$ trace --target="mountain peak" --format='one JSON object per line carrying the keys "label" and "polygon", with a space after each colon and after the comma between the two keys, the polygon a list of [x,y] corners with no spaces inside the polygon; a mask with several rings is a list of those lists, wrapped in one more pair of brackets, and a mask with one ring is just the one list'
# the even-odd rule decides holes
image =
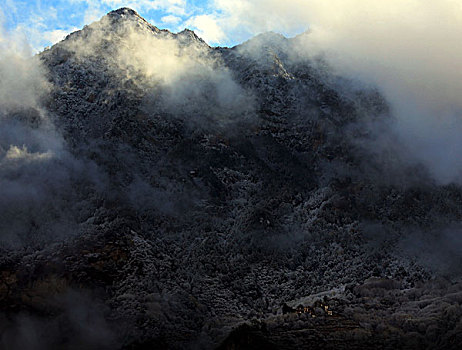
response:
{"label": "mountain peak", "polygon": [[179,31],[176,35],[179,40],[184,43],[188,43],[195,42],[207,45],[207,46],[209,45],[192,30],[187,28],[186,28],[180,32]]}
{"label": "mountain peak", "polygon": [[110,23],[118,25],[119,24],[123,24],[129,22],[136,23],[142,27],[148,28],[155,33],[159,33],[161,30],[156,27],[150,23],[133,9],[127,7],[123,7],[116,10],[114,10],[108,13],[102,18],[106,18],[110,20]]}
{"label": "mountain peak", "polygon": [[137,17],[142,18],[136,11],[130,8],[126,7],[123,7],[116,10],[114,10],[108,13],[107,15],[111,17],[118,17],[133,16]]}

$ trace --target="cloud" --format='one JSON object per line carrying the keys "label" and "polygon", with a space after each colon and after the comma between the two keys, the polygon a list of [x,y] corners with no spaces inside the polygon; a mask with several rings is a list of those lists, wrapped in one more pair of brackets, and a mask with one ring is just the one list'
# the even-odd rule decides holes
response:
{"label": "cloud", "polygon": [[71,289],[67,286],[65,292],[48,295],[44,295],[42,305],[53,305],[55,313],[51,318],[36,313],[20,312],[8,316],[0,311],[0,348],[15,350],[37,350],[54,348],[73,349],[102,349],[117,348],[116,335],[113,329],[114,325],[109,323],[105,318],[109,310],[99,298],[87,291]]}
{"label": "cloud", "polygon": [[443,183],[460,180],[462,169],[462,157],[456,155],[462,152],[461,136],[462,132],[462,83],[462,50],[459,42],[462,35],[462,3],[452,0],[431,1],[427,0],[397,0],[384,1],[372,0],[290,0],[282,2],[273,0],[214,0],[213,5],[213,26],[198,24],[205,37],[217,38],[217,27],[221,38],[243,40],[257,33],[271,30],[292,35],[298,34],[304,28],[310,30],[310,34],[299,39],[299,51],[309,56],[322,52],[327,53],[327,58],[339,73],[377,85],[391,103],[393,112],[397,118],[396,131],[417,159],[426,164],[437,180]]}
{"label": "cloud", "polygon": [[404,253],[413,257],[416,261],[429,269],[449,277],[456,276],[460,276],[461,272],[462,252],[462,227],[460,225],[451,225],[443,229],[426,232],[410,230],[401,238],[398,244]]}
{"label": "cloud", "polygon": [[186,0],[134,0],[130,1],[118,0],[73,0],[74,3],[85,3],[87,6],[84,17],[84,23],[88,24],[100,19],[106,12],[122,7],[128,7],[142,13],[148,13],[151,11],[161,11],[169,15],[182,16],[186,14],[187,5]]}
{"label": "cloud", "polygon": [[[0,9],[0,21],[2,24],[3,35],[7,31],[9,36],[23,37],[21,46],[30,48],[31,53],[36,53],[42,50],[46,46],[52,44],[61,39],[66,35],[77,28],[69,23],[71,16],[66,13],[62,7],[46,6],[40,3],[31,4],[27,4],[20,2],[7,1],[3,7],[3,11],[9,14],[6,18]],[[11,40],[11,44],[15,45],[15,41]],[[55,5],[59,5],[59,0]],[[27,45],[23,44],[27,41]]]}
{"label": "cloud", "polygon": [[177,12],[183,12],[186,5],[186,0],[136,0],[132,1],[120,0],[102,0],[98,1],[92,0],[82,0],[88,3],[95,4],[102,4],[107,5],[113,8],[128,7],[135,9],[144,10],[148,11],[161,9],[167,12],[172,13],[181,14]]}
{"label": "cloud", "polygon": [[52,116],[43,106],[51,91],[51,87],[46,76],[46,71],[38,57],[31,55],[31,49],[22,35],[0,31],[0,199],[0,247],[20,247],[26,245],[42,244],[50,240],[69,237],[78,230],[78,210],[74,207],[86,199],[79,194],[79,183],[85,183],[92,192],[95,184],[93,176],[97,177],[95,167],[89,162],[75,159],[66,148],[62,135],[55,129]]}
{"label": "cloud", "polygon": [[[79,59],[84,59],[93,55],[105,55],[108,66],[120,81],[128,81],[146,93],[145,104],[158,109],[156,113],[166,112],[174,116],[187,114],[191,123],[201,122],[202,126],[206,125],[204,118],[208,120],[209,125],[233,122],[239,118],[243,119],[254,110],[253,97],[234,80],[231,73],[220,61],[220,57],[215,55],[212,49],[188,30],[177,34],[163,32],[156,34],[143,22],[134,17],[120,23],[116,28],[109,23],[110,15],[89,26],[87,34],[79,35],[62,44]],[[110,38],[114,42],[118,42],[118,46],[111,46],[110,53],[101,53],[102,42]],[[205,103],[211,107],[205,110],[203,107]]]}
{"label": "cloud", "polygon": [[80,28],[74,27],[73,28],[63,29],[58,29],[50,31],[47,31],[43,32],[43,39],[50,42],[51,44],[55,44],[61,41],[71,32],[77,31]]}
{"label": "cloud", "polygon": [[0,47],[1,51],[0,58],[0,105],[3,111],[20,108],[24,109],[37,107],[38,101],[42,94],[48,92],[50,87],[44,76],[44,70],[40,65],[37,58],[32,57],[32,49],[28,44],[26,38],[20,32],[7,33],[0,27]]}
{"label": "cloud", "polygon": [[6,153],[5,158],[6,161],[16,161],[20,160],[33,161],[47,160],[52,158],[53,154],[51,151],[43,152],[39,152],[33,153],[29,152],[26,146],[21,147],[23,148],[16,147],[18,146],[11,145],[9,149]]}
{"label": "cloud", "polygon": [[91,2],[88,2],[88,6],[84,13],[83,20],[83,24],[88,24],[94,22],[98,20],[104,15],[106,11],[99,4]]}
{"label": "cloud", "polygon": [[[53,4],[38,2],[17,2],[10,0],[5,0],[0,11],[0,16],[10,31],[23,32],[34,52],[40,52],[44,47],[55,43],[73,31],[98,20],[108,12],[121,7],[130,7],[141,13],[148,18],[153,18],[157,21],[161,16],[184,17],[197,10],[185,0],[133,0],[129,1],[113,0],[72,0],[68,1],[60,0],[53,1]],[[6,17],[2,12],[8,13]]]}
{"label": "cloud", "polygon": [[[204,10],[204,14],[208,22],[213,21],[223,34],[220,38],[220,41],[229,42],[241,42],[248,39],[256,34],[269,31],[275,31],[285,33],[297,34],[302,30],[306,30],[308,26],[307,5],[310,1],[302,0],[291,0],[283,2],[271,0],[270,1],[260,0],[238,0],[234,1],[224,0],[212,0],[209,8]],[[213,26],[203,26],[202,29],[200,21],[197,29],[201,30],[204,36],[209,36],[214,37],[214,33],[218,30]],[[211,31],[210,35],[207,30]]]}
{"label": "cloud", "polygon": [[218,21],[216,17],[212,15],[199,15],[193,17],[186,21],[186,25],[196,29],[198,35],[202,38],[207,42],[211,44],[216,44],[222,42],[226,37],[226,36],[223,30],[220,26]]}
{"label": "cloud", "polygon": [[168,15],[161,18],[162,23],[166,24],[167,25],[176,25],[178,24],[182,21],[181,17],[176,16],[172,15]]}
{"label": "cloud", "polygon": [[[235,122],[238,118],[244,120],[246,115],[254,111],[253,100],[251,94],[242,88],[233,78],[231,72],[220,63],[219,58],[215,57],[205,44],[190,39],[188,31],[178,35],[178,40],[167,37],[157,37],[152,35],[133,31],[128,37],[127,44],[129,48],[123,48],[118,52],[117,65],[124,72],[133,71],[145,78],[141,80],[147,91],[152,91],[145,100],[154,108],[166,111],[175,115],[188,115],[191,123],[199,123],[202,127]],[[204,109],[204,104],[210,107]]]}

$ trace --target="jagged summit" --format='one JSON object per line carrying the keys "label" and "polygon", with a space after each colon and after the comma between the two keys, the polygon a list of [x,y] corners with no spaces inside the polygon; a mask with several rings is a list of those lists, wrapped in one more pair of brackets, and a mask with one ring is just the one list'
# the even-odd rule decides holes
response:
{"label": "jagged summit", "polygon": [[187,28],[186,28],[182,31],[174,35],[184,44],[189,44],[194,43],[208,47],[210,46],[192,30]]}
{"label": "jagged summit", "polygon": [[251,53],[255,56],[260,56],[265,55],[269,53],[283,56],[292,50],[291,44],[291,40],[279,33],[270,31],[268,32],[262,33],[250,39],[235,47],[238,50]]}
{"label": "jagged summit", "polygon": [[[100,33],[99,36],[107,41],[111,41],[114,37],[114,35],[122,36],[128,27],[136,28],[156,34],[169,31],[165,30],[161,30],[147,21],[134,10],[130,8],[124,7],[110,12],[105,15],[99,20],[86,25],[81,29],[71,33],[65,37],[65,39],[52,46],[51,48],[64,46],[73,41],[83,39],[87,42],[94,33]],[[86,45],[86,43],[82,42],[78,45]]]}
{"label": "jagged summit", "polygon": [[134,10],[130,8],[126,7],[124,7],[116,10],[114,10],[110,12],[105,16],[103,18],[107,17],[108,18],[109,18],[114,22],[122,21],[120,22],[130,21],[139,22],[147,25],[152,28],[155,28],[155,32],[160,31],[158,28],[150,23],[140,15]]}
{"label": "jagged summit", "polygon": [[112,25],[126,25],[127,23],[131,23],[139,26],[139,27],[148,29],[153,32],[157,33],[164,32],[168,32],[168,30],[161,30],[149,22],[134,10],[128,7],[124,7],[112,11],[107,14],[99,21],[104,23],[105,19],[109,19]]}
{"label": "jagged summit", "polygon": [[111,11],[106,15],[111,16],[135,16],[141,18],[142,18],[136,11],[130,8],[126,7],[123,7],[116,10]]}
{"label": "jagged summit", "polygon": [[[161,29],[150,23],[134,10],[127,7],[123,7],[108,13],[99,20],[87,25],[82,29],[69,34],[62,42],[66,42],[81,38],[87,39],[95,33],[106,33],[103,35],[98,35],[106,42],[112,42],[117,37],[121,38],[125,37],[127,32],[132,30],[149,35],[160,35],[164,38],[178,39],[181,44],[186,45],[195,43],[205,47],[209,47],[207,43],[192,30],[187,28],[177,33],[173,33],[167,29]],[[62,46],[61,42],[54,45]]]}
{"label": "jagged summit", "polygon": [[[170,30],[166,29],[160,29],[150,23],[140,15],[136,11],[128,7],[124,7],[119,9],[109,12],[106,16],[114,20],[119,21],[129,20],[140,21],[148,26],[152,30],[153,30],[157,33],[163,32],[164,33],[171,34]],[[173,35],[178,36],[183,43],[197,41],[205,44],[205,41],[201,38],[192,30],[188,28],[186,28],[181,31]]]}
{"label": "jagged summit", "polygon": [[253,39],[256,40],[269,40],[278,42],[279,41],[284,41],[288,39],[283,35],[283,34],[272,31],[268,31],[268,32],[261,33],[254,37]]}

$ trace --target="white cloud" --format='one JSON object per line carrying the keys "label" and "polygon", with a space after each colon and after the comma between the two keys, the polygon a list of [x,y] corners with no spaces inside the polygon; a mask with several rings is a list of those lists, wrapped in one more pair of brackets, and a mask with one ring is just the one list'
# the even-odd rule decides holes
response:
{"label": "white cloud", "polygon": [[11,145],[7,152],[6,151],[5,159],[9,161],[38,161],[51,159],[53,156],[53,151],[41,152],[34,152],[36,153],[29,152],[26,146],[21,147],[23,148],[16,147],[18,146]]}
{"label": "white cloud", "polygon": [[77,30],[79,30],[79,28],[75,27],[68,29],[58,29],[50,31],[47,31],[43,32],[43,39],[50,42],[54,44],[64,39],[68,34]]}
{"label": "white cloud", "polygon": [[[205,36],[213,37],[228,38],[243,35],[250,36],[267,31],[287,32],[293,35],[299,34],[298,29],[311,27],[310,45],[326,50],[334,50],[344,57],[344,64],[350,58],[359,59],[365,65],[378,64],[389,69],[397,69],[395,73],[401,76],[405,86],[419,87],[419,94],[433,100],[435,96],[458,101],[462,93],[462,84],[446,84],[449,82],[462,81],[462,48],[459,44],[462,33],[462,3],[454,0],[441,0],[437,2],[428,0],[390,0],[386,1],[374,0],[288,0],[283,2],[275,0],[213,0],[215,15],[198,16],[192,19]],[[418,82],[424,77],[429,86]],[[433,79],[426,79],[431,75]]]}
{"label": "white cloud", "polygon": [[150,11],[162,11],[168,15],[163,17],[176,16],[182,16],[186,15],[186,11],[187,5],[186,0],[110,0],[71,0],[71,3],[83,3],[87,4],[87,8],[84,13],[82,25],[89,24],[98,20],[109,11],[122,7],[128,7],[146,16]]}
{"label": "white cloud", "polygon": [[[247,39],[251,36],[262,32],[273,31],[297,34],[301,28],[306,28],[308,25],[306,6],[309,1],[303,0],[276,1],[274,0],[213,0],[212,5],[215,21],[225,35],[223,39],[235,41],[242,41]],[[203,32],[207,35],[206,31]]]}
{"label": "white cloud", "polygon": [[110,9],[116,9],[122,7],[128,7],[140,12],[148,12],[152,10],[161,10],[168,14],[179,15],[185,15],[187,5],[186,0],[113,0],[71,0],[75,3],[82,2],[87,4],[89,14],[84,16],[90,21],[85,20],[86,25],[98,19]]}
{"label": "white cloud", "polygon": [[[113,36],[126,39],[118,41],[117,51],[111,53],[106,62],[108,69],[112,69],[119,79],[123,81],[127,79],[138,85],[140,89],[147,91],[144,100],[146,109],[155,108],[157,114],[163,109],[173,116],[185,113],[189,116],[189,122],[202,124],[215,127],[224,126],[235,122],[238,118],[241,122],[253,112],[253,98],[251,94],[235,82],[229,70],[216,64],[216,56],[200,42],[190,41],[188,31],[180,35],[180,40],[176,40],[174,36],[153,36],[151,31],[138,28],[134,21],[128,21],[123,25],[114,29],[108,27],[104,20],[91,25],[91,34],[85,38],[77,37],[64,43],[76,56],[81,58],[92,57],[95,53],[95,47],[99,47],[103,40],[109,40]],[[210,107],[205,113],[203,110],[203,103],[209,103]]]}
{"label": "white cloud", "polygon": [[[462,160],[443,156],[449,148],[453,154],[462,153],[461,137],[462,93],[462,51],[460,40],[462,36],[462,2],[455,0],[293,0],[211,0],[206,8],[196,8],[187,0],[98,0],[70,0],[71,4],[84,3],[88,6],[81,26],[99,19],[111,8],[126,6],[132,7],[143,15],[152,10],[164,11],[162,23],[179,26],[182,22],[211,44],[219,44],[243,41],[258,33],[272,30],[290,35],[295,35],[309,28],[311,33],[300,46],[309,54],[327,50],[332,63],[344,73],[371,81],[381,86],[399,118],[403,130],[408,133],[406,137],[417,139],[422,158],[438,148],[439,162],[434,156],[431,161],[436,172],[443,172],[446,167],[455,173],[462,168]],[[64,36],[67,26],[62,24],[50,29],[44,26],[45,11],[39,11],[31,20],[32,26],[18,26],[29,38],[34,51]],[[15,2],[6,0],[6,9],[10,12],[16,10]]]}
{"label": "white cloud", "polygon": [[214,15],[198,15],[200,16],[195,16],[186,21],[186,25],[194,28],[198,36],[202,38],[210,44],[217,44],[227,38],[217,19]]}
{"label": "white cloud", "polygon": [[84,14],[83,20],[83,24],[89,24],[98,20],[104,15],[106,11],[99,6],[95,4],[89,4],[89,5]]}
{"label": "white cloud", "polygon": [[177,16],[172,15],[168,15],[161,18],[162,23],[166,24],[167,25],[175,25],[181,22],[182,20],[182,18]]}
{"label": "white cloud", "polygon": [[462,2],[455,0],[387,0],[232,0],[213,0],[213,15],[202,17],[208,21],[192,20],[203,36],[217,40],[244,40],[258,33],[270,30],[296,36],[303,29],[310,29],[310,35],[299,45],[308,55],[322,51],[327,52],[332,64],[344,74],[375,83],[382,88],[398,118],[399,132],[417,155],[441,181],[446,182],[456,179],[462,172],[462,150],[462,83],[462,47],[459,42],[462,37]]}
{"label": "white cloud", "polygon": [[5,33],[0,27],[0,119],[2,112],[11,110],[24,108],[24,109],[36,107],[41,94],[47,92],[49,87],[47,82],[44,76],[44,72],[37,59],[32,56],[32,49],[28,44],[25,36],[18,31],[11,33]]}
{"label": "white cloud", "polygon": [[3,21],[4,14],[3,11],[5,10],[9,13],[13,15],[17,15],[18,11],[18,8],[16,2],[13,0],[5,0],[4,2],[3,9],[0,9],[0,16],[2,19],[2,23]]}

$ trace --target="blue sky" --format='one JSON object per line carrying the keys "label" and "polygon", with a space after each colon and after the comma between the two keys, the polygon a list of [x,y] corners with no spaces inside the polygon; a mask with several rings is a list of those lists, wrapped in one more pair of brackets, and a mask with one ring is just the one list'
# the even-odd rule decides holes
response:
{"label": "blue sky", "polygon": [[8,31],[17,31],[25,34],[32,46],[36,50],[53,43],[59,40],[68,33],[81,28],[85,25],[97,20],[109,11],[122,7],[127,6],[136,10],[151,23],[159,27],[177,31],[188,25],[194,27],[189,20],[206,13],[210,13],[207,0],[154,0],[129,1],[115,0],[66,0],[0,0],[3,24],[4,28]]}
{"label": "blue sky", "polygon": [[186,28],[192,29],[211,45],[231,46],[246,40],[257,33],[273,30],[291,36],[307,30],[308,24],[298,13],[305,0],[289,0],[290,6],[283,7],[283,13],[277,8],[279,1],[269,0],[116,0],[0,0],[0,14],[3,27],[9,32],[19,33],[25,36],[34,51],[38,51],[62,39],[65,35],[101,18],[105,14],[110,11],[122,7],[131,7],[152,24],[176,32]]}

